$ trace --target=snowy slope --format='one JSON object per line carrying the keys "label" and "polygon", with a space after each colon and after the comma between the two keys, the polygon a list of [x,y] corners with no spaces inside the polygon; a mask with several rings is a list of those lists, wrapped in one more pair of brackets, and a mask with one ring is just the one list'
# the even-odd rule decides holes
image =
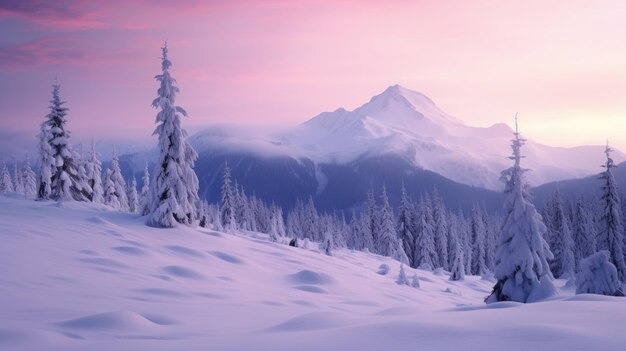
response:
{"label": "snowy slope", "polygon": [[[536,348],[554,350],[622,350],[626,341],[621,325],[626,312],[626,299],[586,295],[574,296],[566,289],[554,300],[535,304],[497,303],[487,307],[481,302],[493,284],[471,276],[464,282],[448,282],[447,276],[407,269],[410,278],[415,271],[421,280],[421,289],[395,285],[399,267],[397,262],[376,255],[341,251],[331,258],[313,250],[298,249],[271,243],[261,234],[232,235],[186,227],[167,230],[146,227],[142,218],[87,204],[40,202],[13,197],[0,197],[0,350],[375,350],[391,349],[396,350],[526,350]],[[389,264],[392,271],[385,277],[376,273],[381,262]]]}
{"label": "snowy slope", "polygon": [[[341,108],[333,112],[325,112],[298,126],[277,132],[251,130],[242,127],[232,128],[222,125],[196,133],[191,139],[192,144],[199,150],[247,151],[260,156],[286,156],[296,158],[308,158],[317,163],[346,164],[361,158],[389,154],[401,155],[417,167],[434,172],[454,181],[495,190],[501,190],[500,172],[509,166],[510,142],[512,131],[506,124],[497,124],[487,128],[469,126],[440,110],[432,100],[419,93],[395,84],[352,112]],[[603,155],[601,146],[584,146],[572,148],[551,147],[530,141],[524,149],[526,167],[534,170],[528,174],[531,184],[538,185],[553,181],[584,177],[598,172]],[[617,163],[626,160],[622,153],[615,153]]]}

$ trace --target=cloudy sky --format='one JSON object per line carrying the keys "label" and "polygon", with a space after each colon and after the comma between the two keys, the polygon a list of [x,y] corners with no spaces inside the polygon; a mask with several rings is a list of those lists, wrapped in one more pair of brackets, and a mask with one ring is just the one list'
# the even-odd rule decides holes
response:
{"label": "cloudy sky", "polygon": [[57,76],[62,86],[62,94],[71,110],[71,129],[76,137],[91,138],[148,136],[152,131],[155,112],[149,107],[158,85],[152,78],[160,69],[159,57],[161,44],[168,39],[174,74],[182,91],[178,101],[191,115],[185,123],[192,128],[214,122],[295,125],[321,112],[343,107],[353,109],[396,82],[430,96],[442,109],[472,125],[486,126],[498,122],[510,123],[514,113],[519,111],[526,136],[551,145],[601,144],[606,139],[626,151],[626,1],[378,1],[146,1],[0,0],[0,137],[10,141],[11,135],[33,135],[46,112],[52,83]]}

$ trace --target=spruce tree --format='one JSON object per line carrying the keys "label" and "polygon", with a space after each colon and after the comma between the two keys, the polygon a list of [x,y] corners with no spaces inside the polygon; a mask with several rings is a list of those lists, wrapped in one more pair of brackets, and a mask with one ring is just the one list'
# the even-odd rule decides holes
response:
{"label": "spruce tree", "polygon": [[462,245],[457,228],[459,227],[456,221],[456,216],[450,216],[450,219],[448,237],[449,248],[450,271],[451,274],[449,280],[454,281],[464,280],[465,276],[464,254]]}
{"label": "spruce tree", "polygon": [[157,126],[154,132],[158,137],[159,156],[155,171],[154,179],[151,185],[151,200],[149,224],[159,227],[173,227],[176,222],[189,225],[193,224],[198,213],[197,207],[199,202],[198,194],[199,182],[193,168],[197,157],[197,153],[186,140],[188,134],[181,126],[181,116],[187,116],[186,110],[175,104],[176,95],[179,91],[175,84],[175,80],[170,74],[169,70],[173,63],[167,58],[168,51],[167,44],[162,49],[162,73],[154,77],[160,84],[158,95],[151,104],[155,108],[160,109],[156,117]]}
{"label": "spruce tree", "polygon": [[79,165],[69,142],[70,132],[66,129],[68,108],[64,107],[65,102],[59,98],[60,84],[54,83],[50,111],[42,125],[40,136],[40,174],[39,197],[43,199],[87,201],[89,193],[86,183],[79,176],[78,169]]}
{"label": "spruce tree", "polygon": [[129,205],[128,209],[130,213],[138,213],[139,211],[139,197],[137,191],[137,185],[136,181],[135,176],[133,176],[127,190],[127,196]]}
{"label": "spruce tree", "polygon": [[475,275],[484,275],[489,271],[487,267],[486,258],[486,230],[480,208],[475,204],[472,210],[471,225],[472,251],[472,268],[471,273]]}
{"label": "spruce tree", "polygon": [[561,278],[575,278],[575,268],[574,247],[574,243],[568,217],[564,210],[560,194],[557,192],[554,204],[555,206],[553,223],[555,227],[554,247],[552,249],[555,264],[552,265],[552,274]]}
{"label": "spruce tree", "polygon": [[129,211],[129,202],[127,194],[127,188],[126,183],[123,177],[116,150],[113,147],[112,158],[110,168],[112,172],[111,175],[111,179],[114,185],[117,196],[119,203],[118,209],[125,211]]}
{"label": "spruce tree", "polygon": [[622,224],[620,199],[617,187],[612,171],[612,169],[616,167],[610,154],[613,150],[607,145],[605,151],[607,160],[604,166],[605,170],[601,177],[604,182],[602,189],[602,199],[603,211],[600,224],[601,228],[598,240],[598,250],[608,250],[610,258],[610,262],[616,267],[618,274],[618,279],[622,282],[626,282],[626,264],[624,258],[624,229]]}
{"label": "spruce tree", "polygon": [[366,218],[367,222],[365,237],[366,246],[370,251],[374,253],[378,253],[376,245],[378,241],[378,237],[380,229],[379,226],[380,222],[378,217],[379,213],[378,207],[375,199],[373,187],[370,188],[367,194],[368,205]]}
{"label": "spruce tree", "polygon": [[415,268],[430,270],[434,269],[434,263],[436,260],[436,252],[434,240],[434,229],[432,225],[432,216],[429,216],[430,204],[423,199],[420,202],[419,214],[416,219],[416,232],[415,255],[414,260]]}
{"label": "spruce tree", "polygon": [[225,231],[231,233],[237,229],[236,216],[235,199],[233,191],[231,175],[229,165],[224,164],[223,179],[221,190],[220,211],[220,216],[221,224]]}
{"label": "spruce tree", "polygon": [[335,248],[332,233],[331,233],[327,231],[325,232],[324,233],[324,237],[322,243],[320,247],[323,252],[328,256],[333,256],[332,252]]}
{"label": "spruce tree", "polygon": [[23,179],[21,176],[17,161],[14,161],[14,167],[13,186],[15,194],[24,195],[24,188]]}
{"label": "spruce tree", "polygon": [[596,252],[596,243],[597,233],[593,219],[593,212],[585,204],[584,200],[581,197],[577,199],[573,225],[573,233],[576,249],[576,260],[578,267],[581,260]]}
{"label": "spruce tree", "polygon": [[485,299],[487,303],[502,301],[533,302],[555,294],[554,280],[547,261],[553,257],[547,243],[543,238],[547,229],[542,220],[541,216],[530,201],[525,198],[523,175],[524,171],[521,167],[521,148],[525,142],[518,131],[516,118],[516,129],[511,147],[513,152],[511,158],[514,162],[513,167],[506,171],[507,176],[505,189],[505,219],[501,229],[497,247],[495,276],[497,281],[490,296]]}
{"label": "spruce tree", "polygon": [[394,222],[394,215],[390,206],[385,186],[383,186],[381,197],[381,205],[379,209],[379,233],[376,244],[377,249],[376,252],[382,255],[394,258],[403,263],[408,263],[408,259],[402,247],[402,243],[399,239],[396,230]]}
{"label": "spruce tree", "polygon": [[27,196],[36,196],[37,192],[36,176],[34,172],[31,168],[30,161],[28,154],[27,153],[23,166],[21,175],[23,180],[24,188],[24,194]]}
{"label": "spruce tree", "polygon": [[95,148],[95,143],[92,139],[91,148],[87,155],[85,167],[87,182],[91,189],[91,194],[90,198],[92,202],[97,203],[103,203],[104,201],[103,195],[104,193],[102,182],[102,166],[101,162],[98,158]]}
{"label": "spruce tree", "polygon": [[448,226],[445,207],[443,201],[439,196],[435,189],[433,196],[433,209],[434,231],[435,246],[438,258],[438,262],[436,262],[436,267],[441,267],[445,270],[449,270],[448,259]]}
{"label": "spruce tree", "polygon": [[142,187],[140,195],[140,204],[139,213],[143,216],[150,214],[150,174],[148,168],[148,163],[146,162],[144,169],[144,173],[142,179]]}
{"label": "spruce tree", "polygon": [[0,193],[11,193],[14,191],[13,187],[13,183],[7,165],[3,162],[2,168],[0,172]]}
{"label": "spruce tree", "polygon": [[282,242],[286,234],[284,226],[283,216],[282,212],[282,208],[273,205],[272,210],[271,222],[270,237],[271,241],[276,242]]}
{"label": "spruce tree", "polygon": [[397,277],[396,283],[399,285],[405,285],[409,286],[411,284],[409,281],[409,280],[406,275],[404,268],[404,264],[402,263],[400,267],[398,278]]}
{"label": "spruce tree", "polygon": [[56,169],[52,146],[50,142],[53,138],[52,133],[52,128],[51,119],[56,115],[66,113],[67,109],[63,107],[58,96],[58,88],[56,84],[53,88],[53,100],[51,100],[50,113],[46,116],[46,120],[40,124],[39,141],[39,156],[38,165],[39,171],[37,179],[37,198],[43,200],[50,199],[52,193],[51,184],[52,175]]}
{"label": "spruce tree", "polygon": [[410,261],[408,264],[414,266],[413,260],[415,256],[415,240],[414,213],[415,209],[408,196],[403,182],[401,190],[401,195],[397,231],[403,246],[403,248]]}
{"label": "spruce tree", "polygon": [[113,171],[111,169],[107,168],[104,174],[103,184],[104,188],[103,191],[104,204],[120,211],[122,208],[120,201],[120,195],[117,191],[117,187],[116,187],[113,175]]}

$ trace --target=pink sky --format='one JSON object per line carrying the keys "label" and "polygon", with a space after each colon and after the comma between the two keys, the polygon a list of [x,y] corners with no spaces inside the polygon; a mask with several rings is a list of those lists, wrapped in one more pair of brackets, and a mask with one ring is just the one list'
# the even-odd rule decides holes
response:
{"label": "pink sky", "polygon": [[277,1],[132,1],[2,1],[0,5],[0,122],[3,130],[34,134],[47,111],[51,83],[57,75],[62,85],[62,94],[71,110],[71,131],[84,138],[118,135],[123,127],[129,135],[150,135],[156,112],[149,107],[158,86],[152,77],[159,72],[159,48],[166,38],[181,92],[178,102],[189,111],[188,127],[218,122],[297,124],[319,113],[341,107],[353,109],[395,83],[428,95],[445,111],[473,125],[488,125],[498,122],[510,122],[514,113],[519,111],[525,135],[551,145],[601,144],[606,139],[626,151],[626,2],[620,1]]}

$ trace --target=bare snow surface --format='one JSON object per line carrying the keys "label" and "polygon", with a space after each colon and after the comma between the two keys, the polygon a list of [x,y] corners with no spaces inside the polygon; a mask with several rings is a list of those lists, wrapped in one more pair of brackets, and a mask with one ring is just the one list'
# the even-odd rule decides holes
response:
{"label": "bare snow surface", "polygon": [[[400,264],[388,258],[360,252],[338,251],[331,257],[309,250],[270,243],[265,235],[250,233],[232,235],[194,228],[180,227],[168,230],[145,227],[143,218],[84,203],[37,202],[16,197],[0,196],[0,350],[374,350],[623,350],[626,344],[623,321],[626,316],[626,299],[589,295],[572,296],[573,290],[561,290],[559,298],[534,304],[498,303],[487,306],[481,302],[494,284],[469,275],[464,282],[449,282],[447,276],[405,267],[408,278],[417,273],[421,288],[396,285]],[[382,263],[390,266],[387,275],[377,274]]]}

